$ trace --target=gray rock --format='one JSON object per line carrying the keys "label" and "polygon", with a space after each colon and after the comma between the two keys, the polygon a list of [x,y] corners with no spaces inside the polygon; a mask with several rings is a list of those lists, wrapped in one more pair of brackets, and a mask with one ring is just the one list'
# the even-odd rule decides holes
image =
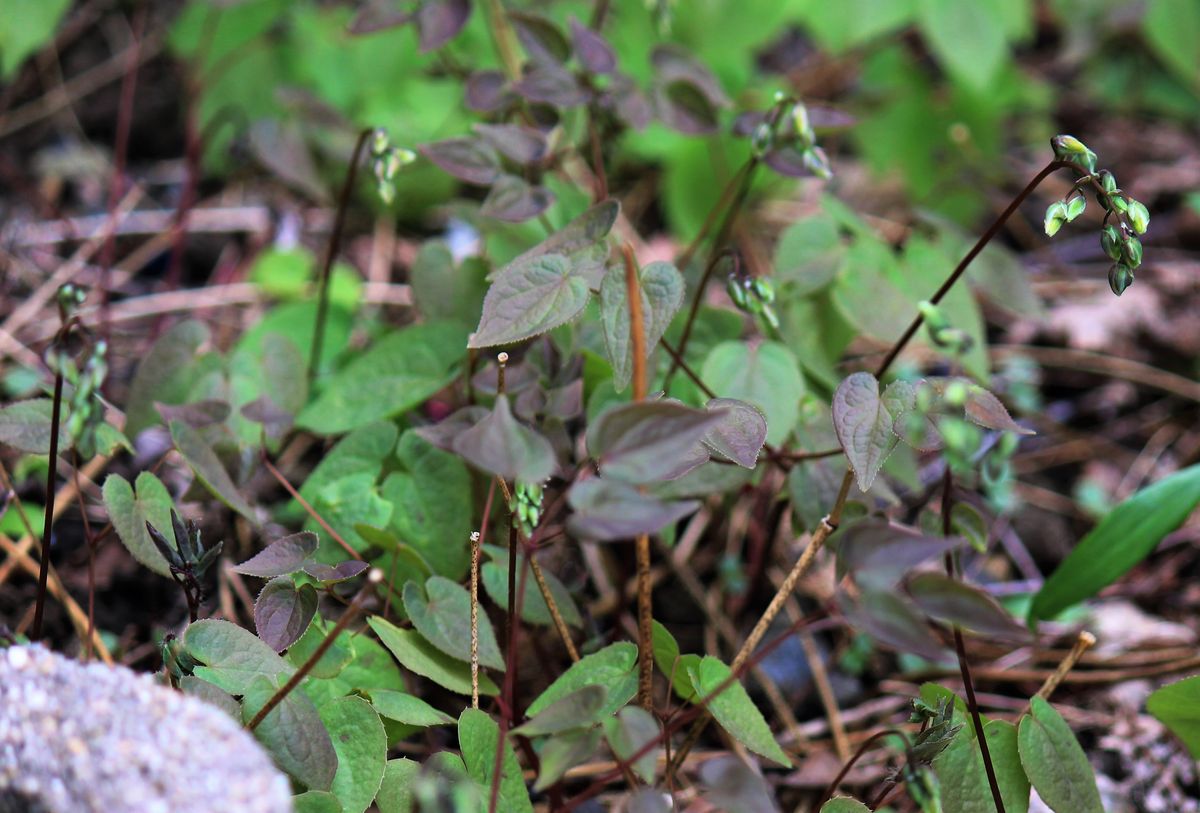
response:
{"label": "gray rock", "polygon": [[218,708],[184,695],[124,667],[80,663],[37,646],[16,646],[0,650],[0,812],[73,813],[287,813],[293,809],[289,783],[250,734]]}

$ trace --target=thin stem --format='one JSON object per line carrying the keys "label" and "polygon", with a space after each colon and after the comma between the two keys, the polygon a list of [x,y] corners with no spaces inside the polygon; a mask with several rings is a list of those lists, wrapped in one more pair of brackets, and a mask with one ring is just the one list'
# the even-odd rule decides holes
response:
{"label": "thin stem", "polygon": [[35,641],[41,639],[44,608],[47,591],[50,560],[51,537],[56,491],[58,450],[64,377],[60,369],[56,374],[52,411],[49,457],[47,477],[47,504],[45,508],[42,539],[40,549],[40,565],[35,608],[30,637]]}
{"label": "thin stem", "polygon": [[501,63],[509,81],[517,81],[520,77],[520,66],[514,46],[512,31],[508,24],[505,12],[500,0],[487,0],[489,29]]}
{"label": "thin stem", "polygon": [[1081,631],[1073,647],[1054,672],[1049,675],[1035,695],[1047,701],[1051,695],[1087,650],[1097,642],[1094,635],[1087,631]]}
{"label": "thin stem", "polygon": [[309,657],[295,672],[283,686],[275,692],[247,724],[247,729],[253,731],[271,711],[293,691],[325,654],[361,609],[361,603],[371,586],[380,583],[383,579],[383,572],[373,567],[368,574],[366,583],[332,629]]}
{"label": "thin stem", "polygon": [[852,756],[843,765],[839,772],[829,784],[814,806],[812,810],[820,810],[821,806],[833,796],[837,789],[853,767],[876,743],[889,736],[899,736],[907,742],[907,736],[904,732],[894,728],[888,728],[877,732],[866,739]]}
{"label": "thin stem", "polygon": [[[639,664],[638,703],[649,712],[653,710],[653,696],[652,595],[650,539],[648,533],[636,536],[637,597]],[[630,339],[633,361],[633,398],[635,402],[644,400],[647,392],[646,348],[642,296],[637,263],[632,246],[627,243],[623,247],[627,299],[630,318]]]}
{"label": "thin stem", "polygon": [[374,130],[369,128],[361,131],[355,145],[340,194],[334,223],[323,264],[318,297],[318,304],[310,355],[308,374],[309,385],[314,381],[321,362],[329,300],[329,290],[332,267],[339,250],[350,198],[356,178],[362,152]]}
{"label": "thin stem", "polygon": [[471,676],[471,700],[472,708],[477,709],[479,705],[479,649],[478,596],[480,559],[481,552],[480,535],[477,531],[471,534],[470,612],[471,639],[470,654]]}
{"label": "thin stem", "polygon": [[571,637],[569,629],[553,596],[541,567],[531,550],[526,555],[533,575],[542,596],[547,605],[554,625],[572,661],[577,662],[581,659]]}
{"label": "thin stem", "polygon": [[[941,286],[929,300],[934,305],[938,304],[954,286],[975,258],[994,238],[1009,218],[1032,192],[1048,177],[1057,170],[1075,165],[1060,161],[1052,161],[1043,168],[1018,194],[983,234],[958,264]],[[892,347],[879,366],[875,374],[876,378],[882,378],[925,321],[923,315],[919,313]]]}
{"label": "thin stem", "polygon": [[352,558],[362,560],[362,555],[357,551],[329,525],[319,513],[306,501],[284,476],[270,461],[264,453],[262,460],[265,466],[272,475],[283,487],[305,510]]}
{"label": "thin stem", "polygon": [[[955,623],[953,630],[956,652],[969,710],[997,813],[1005,813],[1005,808],[992,760],[976,698],[963,638],[961,627]],[[951,469],[948,464],[944,472],[941,506],[943,536],[952,535],[953,477]],[[951,578],[955,577],[954,557],[950,551],[945,554],[946,574]]]}

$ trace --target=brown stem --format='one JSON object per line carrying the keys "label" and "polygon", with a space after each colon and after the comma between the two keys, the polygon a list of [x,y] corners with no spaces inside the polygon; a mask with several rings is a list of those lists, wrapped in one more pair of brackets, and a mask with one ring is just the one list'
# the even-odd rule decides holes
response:
{"label": "brown stem", "polygon": [[56,375],[52,410],[49,461],[47,476],[47,495],[40,552],[40,565],[35,608],[30,637],[35,641],[41,639],[44,607],[48,586],[50,559],[51,535],[54,511],[59,436],[64,379],[61,369]]}
{"label": "brown stem", "polygon": [[[969,710],[997,813],[1005,813],[1005,808],[992,760],[976,698],[963,638],[961,627],[955,623],[953,630],[956,652]],[[947,465],[944,473],[941,506],[943,536],[950,536],[952,532],[953,478],[951,468]],[[955,577],[954,555],[948,551],[945,555],[945,564],[947,575],[951,578]]]}
{"label": "brown stem", "polygon": [[366,583],[350,605],[338,620],[335,625],[305,662],[301,665],[283,686],[275,692],[247,724],[247,729],[253,731],[271,711],[295,689],[324,655],[361,609],[361,603],[371,586],[380,583],[383,579],[383,572],[373,567],[368,574]]}
{"label": "brown stem", "polygon": [[[959,280],[969,265],[996,235],[1010,217],[1024,201],[1043,181],[1057,170],[1076,165],[1056,160],[1049,163],[1025,186],[981,236],[929,300],[934,305],[938,304]],[[879,366],[875,374],[876,378],[881,378],[886,373],[900,353],[911,340],[924,322],[924,315],[918,314],[899,339],[894,344]]]}
{"label": "brown stem", "polygon": [[898,736],[907,742],[908,738],[904,732],[894,728],[887,728],[873,734],[864,741],[850,759],[845,762],[840,770],[824,791],[812,809],[818,811],[832,796],[853,767],[877,742],[889,736]]}
{"label": "brown stem", "polygon": [[310,386],[315,379],[321,360],[329,300],[329,290],[332,267],[339,250],[350,198],[356,178],[362,152],[374,130],[369,128],[361,131],[355,144],[339,198],[337,210],[322,268],[318,298],[318,304],[308,370],[308,379]]}
{"label": "brown stem", "polygon": [[276,467],[270,461],[264,453],[262,458],[264,465],[277,481],[305,510],[352,558],[360,560],[364,557],[344,540],[299,493]]}

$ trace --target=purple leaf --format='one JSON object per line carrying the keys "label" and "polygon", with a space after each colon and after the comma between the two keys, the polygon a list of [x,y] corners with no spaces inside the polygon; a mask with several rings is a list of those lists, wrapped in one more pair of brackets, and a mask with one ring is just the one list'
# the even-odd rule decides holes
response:
{"label": "purple leaf", "polygon": [[512,100],[513,96],[507,88],[507,81],[505,77],[500,71],[492,70],[483,70],[474,72],[468,77],[466,85],[466,101],[468,108],[475,112],[488,113],[494,112],[504,107]]}
{"label": "purple leaf", "polygon": [[836,538],[836,547],[839,578],[848,574],[860,585],[880,590],[890,589],[911,569],[929,560],[962,547],[966,541],[960,537],[927,536],[913,529],[874,518],[867,518],[853,524],[841,531]]}
{"label": "purple leaf", "polygon": [[587,433],[588,452],[598,459],[601,473],[606,477],[630,483],[643,484],[675,478],[707,460],[707,453],[696,454],[705,433],[716,426],[725,415],[724,411],[697,410],[675,401],[661,400],[619,405],[605,410],[591,425]]}
{"label": "purple leaf", "polygon": [[838,604],[844,614],[854,627],[860,628],[879,642],[899,650],[916,654],[930,660],[939,660],[945,653],[945,649],[930,632],[924,620],[912,605],[893,591],[862,591],[857,601],[850,600],[844,593],[838,593]]}
{"label": "purple leaf", "polygon": [[911,386],[904,382],[893,382],[881,397],[877,380],[870,373],[860,372],[847,377],[838,387],[832,400],[832,412],[835,431],[853,470],[861,490],[867,491],[877,476],[881,467],[899,441],[894,425],[915,405],[915,394]]}
{"label": "purple leaf", "polygon": [[679,47],[663,45],[656,48],[650,57],[656,72],[656,79],[661,85],[666,86],[678,81],[683,81],[695,87],[713,107],[721,107],[727,105],[729,101],[716,78],[705,66]]}
{"label": "purple leaf", "polygon": [[977,588],[939,573],[928,572],[914,575],[906,583],[907,591],[917,606],[927,614],[938,620],[959,625],[982,634],[1020,639],[1027,636],[1024,628],[993,598]]}
{"label": "purple leaf", "polygon": [[256,160],[286,184],[319,204],[328,201],[328,193],[315,164],[301,128],[295,124],[285,125],[273,119],[255,122],[250,129],[250,149]]}
{"label": "purple leaf", "polygon": [[509,12],[509,17],[513,24],[519,40],[534,63],[560,65],[570,58],[571,48],[565,36],[553,22],[539,15],[522,12]]}
{"label": "purple leaf", "polygon": [[535,257],[504,268],[493,282],[486,295],[479,325],[467,344],[470,348],[476,348],[507,344],[544,333],[574,318],[584,309],[590,296],[586,279],[574,274],[568,259],[558,253]]}
{"label": "purple leaf", "polygon": [[499,160],[492,149],[475,138],[459,137],[418,146],[419,152],[450,175],[474,185],[487,186],[491,184],[499,177],[500,169]]}
{"label": "purple leaf", "polygon": [[[335,566],[313,561],[306,562],[303,567],[304,572],[321,582],[326,586],[347,581],[356,577],[368,569],[370,565],[366,562],[352,559],[341,562]],[[361,526],[356,525],[356,529]]]}
{"label": "purple leaf", "polygon": [[514,418],[506,394],[497,398],[492,412],[475,426],[457,436],[452,443],[453,450],[476,467],[507,479],[539,484],[549,478],[558,467],[553,448],[548,440],[534,430],[521,424]]}
{"label": "purple leaf", "polygon": [[530,69],[514,87],[519,94],[530,101],[566,108],[583,105],[591,99],[591,92],[581,86],[569,72],[559,66],[552,64],[543,64]]}
{"label": "purple leaf", "polygon": [[538,216],[554,203],[554,195],[547,188],[530,186],[524,179],[510,175],[502,175],[492,187],[480,209],[481,215],[512,223],[521,223]]}
{"label": "purple leaf", "polygon": [[991,392],[978,385],[969,384],[965,406],[965,414],[968,419],[983,427],[1026,435],[1036,434],[1034,432],[1019,425],[1014,421],[1001,401]]}
{"label": "purple leaf", "polygon": [[411,21],[415,15],[411,12],[401,11],[397,6],[397,0],[370,0],[361,7],[349,24],[348,31],[354,35],[361,35],[389,29],[403,25]]}
{"label": "purple leaf", "polygon": [[315,588],[310,584],[303,584],[299,589],[287,576],[279,576],[266,584],[255,602],[254,611],[255,626],[259,637],[277,653],[290,647],[305,631],[315,615],[318,599]]}
{"label": "purple leaf", "polygon": [[416,22],[419,33],[420,51],[427,52],[438,49],[459,33],[468,21],[471,11],[470,0],[426,0],[417,13]]}
{"label": "purple leaf", "polygon": [[660,89],[657,98],[660,118],[669,126],[685,134],[701,135],[716,132],[718,123],[717,109],[698,86],[688,81],[676,81]]}
{"label": "purple leaf", "polygon": [[318,547],[318,539],[317,534],[305,531],[284,537],[273,542],[250,559],[234,567],[235,572],[261,578],[272,578],[292,573],[302,568]]}
{"label": "purple leaf", "polygon": [[230,413],[230,405],[224,401],[210,399],[182,405],[171,405],[157,402],[153,405],[166,424],[175,419],[197,429],[217,424],[224,422]]}
{"label": "purple leaf", "polygon": [[514,125],[476,124],[474,128],[481,138],[497,151],[514,161],[523,165],[537,164],[546,157],[548,146],[545,136],[536,129]]}
{"label": "purple leaf", "polygon": [[603,97],[604,103],[613,110],[618,118],[635,130],[642,130],[649,124],[654,114],[649,100],[630,78],[622,74],[617,74],[613,78],[610,88]]}
{"label": "purple leaf", "polygon": [[615,52],[603,36],[580,23],[573,15],[569,21],[570,30],[575,52],[580,62],[588,71],[598,74],[611,74],[616,68],[616,57]]}
{"label": "purple leaf", "polygon": [[592,478],[575,484],[568,493],[568,501],[575,511],[568,521],[568,529],[576,536],[597,541],[611,541],[631,538],[644,533],[652,534],[694,512],[700,506],[698,501],[663,502],[642,493],[634,486],[601,478]]}
{"label": "purple leaf", "polygon": [[476,405],[461,408],[440,422],[435,424],[421,427],[415,429],[415,433],[437,448],[453,452],[452,446],[454,439],[459,435],[479,423],[489,412],[486,407]]}
{"label": "purple leaf", "polygon": [[707,403],[706,409],[723,413],[718,423],[704,435],[703,442],[712,452],[743,467],[752,469],[756,466],[759,453],[766,441],[767,427],[765,415],[755,406],[746,402],[729,398],[714,398]]}

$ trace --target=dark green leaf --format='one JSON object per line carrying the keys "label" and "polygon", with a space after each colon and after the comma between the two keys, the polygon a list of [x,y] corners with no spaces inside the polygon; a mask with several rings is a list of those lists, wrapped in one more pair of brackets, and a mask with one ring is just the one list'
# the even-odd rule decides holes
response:
{"label": "dark green leaf", "polygon": [[235,572],[267,579],[292,573],[302,568],[305,562],[317,549],[318,537],[314,532],[300,532],[276,540],[250,559],[234,567]]}
{"label": "dark green leaf", "polygon": [[1046,581],[1034,598],[1028,617],[1031,625],[1042,619],[1049,619],[1076,603],[1091,596],[1127,572],[1151,553],[1164,537],[1180,526],[1200,501],[1200,464],[1175,473],[1130,497],[1115,508],[1079,543]]}
{"label": "dark green leaf", "polygon": [[927,572],[914,575],[906,583],[907,590],[917,607],[935,619],[962,626],[979,633],[993,636],[1022,639],[1024,630],[996,600],[977,588],[939,573]]}
{"label": "dark green leaf", "polygon": [[542,791],[556,783],[569,769],[583,764],[591,758],[600,742],[601,730],[598,725],[586,729],[570,731],[547,738],[539,752],[540,769],[537,780],[533,787],[535,791]]}
{"label": "dark green leaf", "polygon": [[414,813],[413,784],[421,769],[421,764],[406,758],[398,758],[387,761],[381,786],[375,801],[380,813]]}
{"label": "dark green leaf", "polygon": [[472,428],[458,435],[453,441],[453,447],[456,452],[478,468],[506,479],[540,484],[552,475],[558,466],[553,447],[541,434],[519,422],[513,417],[507,396],[497,396],[492,412]]}
{"label": "dark green leaf", "polygon": [[[639,706],[627,706],[618,711],[616,715],[605,720],[603,725],[605,737],[614,754],[621,760],[628,761],[646,746],[660,736],[660,727],[654,716]],[[648,784],[653,785],[654,781],[659,748],[650,748],[631,762],[630,766],[634,773]]]}
{"label": "dark green leaf", "polygon": [[561,675],[529,705],[526,713],[532,718],[555,702],[585,686],[596,685],[607,689],[607,701],[603,707],[602,716],[612,714],[625,705],[637,692],[637,676],[635,668],[637,659],[637,646],[627,642],[617,642],[582,658]]}
{"label": "dark green leaf", "polygon": [[320,717],[328,731],[337,755],[337,770],[330,789],[339,799],[345,813],[363,813],[373,800],[381,785],[386,762],[387,740],[383,725],[373,707],[362,698],[352,696],[333,699],[317,707]]}
{"label": "dark green leaf", "polygon": [[287,649],[306,631],[316,612],[318,598],[315,588],[310,584],[296,585],[288,576],[278,576],[266,584],[255,602],[254,611],[255,626],[260,638],[278,653]]}
{"label": "dark green leaf", "polygon": [[776,342],[765,341],[755,346],[739,341],[721,342],[710,352],[703,365],[701,376],[706,385],[719,396],[739,399],[754,405],[762,411],[767,421],[767,441],[772,444],[782,443],[791,432],[799,417],[800,400],[805,393],[805,387],[796,358],[788,348]]}
{"label": "dark green leaf", "polygon": [[[292,691],[281,700],[254,730],[254,735],[272,756],[277,765],[303,785],[313,790],[326,791],[331,787],[339,762],[331,737],[311,700],[302,692]],[[262,675],[253,675],[239,694],[243,695],[243,722],[249,722],[276,692],[278,687],[271,679]]]}
{"label": "dark green leaf", "polygon": [[[972,726],[965,725],[960,728],[947,748],[938,755],[932,763],[940,784],[943,813],[995,813],[995,804],[981,753]],[[1028,813],[1030,798],[1030,784],[1021,765],[1018,750],[1018,738],[1016,726],[1003,721],[990,721],[983,727],[1006,813]]]}
{"label": "dark green leaf", "polygon": [[447,319],[469,325],[477,324],[488,285],[486,279],[487,265],[477,258],[469,258],[456,266],[448,246],[443,241],[428,241],[423,243],[409,271],[409,279],[417,309],[427,319]]}
{"label": "dark green leaf", "polygon": [[1034,696],[1031,701],[1031,714],[1021,718],[1018,734],[1019,757],[1025,773],[1043,801],[1056,813],[1105,813],[1091,767],[1069,726],[1052,706],[1040,697]]}
{"label": "dark green leaf", "polygon": [[705,656],[696,667],[689,669],[691,679],[702,702],[721,726],[732,736],[752,751],[784,766],[791,766],[791,760],[778,744],[768,725],[740,682],[733,678],[730,668],[713,656]]}
{"label": "dark green leaf", "polygon": [[[0,408],[0,444],[5,444],[23,453],[45,455],[49,453],[50,447],[53,401],[46,398],[40,398],[11,403]],[[63,431],[67,413],[64,405],[60,419],[60,452],[65,450],[64,442],[67,438]]]}
{"label": "dark green leaf", "polygon": [[[611,267],[605,275],[600,288],[601,325],[603,329],[607,352],[613,367],[613,382],[618,393],[628,386],[633,369],[633,361],[628,292],[624,266],[619,264]],[[664,334],[683,302],[685,291],[685,283],[682,276],[674,266],[664,262],[653,262],[641,269],[639,277],[642,303],[644,346],[648,358]]]}
{"label": "dark green leaf", "polygon": [[293,797],[294,813],[343,813],[343,808],[336,796],[326,791],[315,791],[311,790]]}
{"label": "dark green leaf", "polygon": [[513,733],[531,736],[554,734],[592,725],[600,721],[604,714],[608,691],[603,685],[585,685],[559,698],[547,706],[521,726],[513,729]]}
{"label": "dark green leaf", "polygon": [[454,724],[454,718],[433,707],[418,697],[402,692],[384,689],[373,689],[368,692],[370,701],[381,716],[409,725],[425,727]]}
{"label": "dark green leaf", "polygon": [[175,325],[159,338],[137,367],[127,400],[125,432],[133,439],[144,429],[159,422],[154,402],[173,404],[183,403],[194,382],[193,363],[199,348],[209,340],[209,329],[199,321],[188,320]]}
{"label": "dark green leaf", "polygon": [[566,225],[543,241],[511,261],[496,274],[496,280],[513,269],[523,266],[534,258],[550,255],[561,255],[569,258],[578,253],[599,243],[609,234],[620,212],[620,206],[617,201],[609,199],[595,205],[585,211]]}
{"label": "dark green leaf", "polygon": [[849,797],[834,797],[822,805],[820,813],[869,813],[869,808],[863,803]]}
{"label": "dark green leaf", "polygon": [[184,635],[184,645],[187,653],[205,666],[196,668],[196,675],[234,695],[244,695],[253,679],[261,675],[273,682],[291,675],[293,667],[252,633],[228,621],[212,619],[196,621],[188,626]]}
{"label": "dark green leaf", "polygon": [[[533,813],[520,765],[510,743],[506,738],[501,746],[499,725],[488,715],[479,709],[466,709],[459,718],[458,731],[460,749],[469,774],[486,789],[490,789],[494,780],[499,782],[499,789],[497,813]],[[495,776],[496,750],[503,746],[500,776]]]}
{"label": "dark green leaf", "polygon": [[[481,575],[486,592],[497,606],[508,607],[508,589],[507,584],[508,554],[506,549],[488,547],[492,560],[484,563]],[[581,614],[570,592],[552,572],[542,570],[550,593],[566,624],[579,628],[583,626]],[[522,621],[549,627],[553,622],[549,609],[540,591],[528,583],[520,613]],[[521,554],[518,559],[518,569],[526,562]]]}
{"label": "dark green leaf", "polygon": [[249,520],[252,525],[258,523],[253,509],[242,496],[214,450],[204,439],[197,430],[179,421],[171,421],[169,426],[172,438],[178,451],[203,485],[222,502]]}
{"label": "dark green leaf", "polygon": [[[460,661],[470,661],[470,594],[464,587],[441,576],[433,576],[425,584],[424,589],[415,582],[406,583],[403,590],[403,602],[405,609],[418,632],[441,651]],[[503,671],[505,664],[499,649],[491,623],[485,612],[479,611],[478,616],[479,646],[478,651],[480,665]]]}
{"label": "dark green leaf", "polygon": [[586,279],[575,272],[568,258],[560,254],[547,254],[510,264],[497,275],[487,293],[479,325],[469,341],[468,347],[479,348],[511,343],[544,333],[574,318],[585,308],[590,295]]}

